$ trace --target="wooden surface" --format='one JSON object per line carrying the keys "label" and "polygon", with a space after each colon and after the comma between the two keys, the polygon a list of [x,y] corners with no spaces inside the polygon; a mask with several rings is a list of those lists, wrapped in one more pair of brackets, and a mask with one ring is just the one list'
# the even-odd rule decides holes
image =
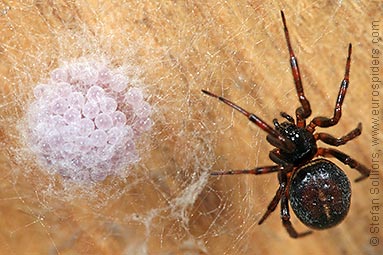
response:
{"label": "wooden surface", "polygon": [[[269,123],[283,110],[292,115],[299,106],[291,74],[279,10],[284,10],[289,28],[292,44],[299,61],[305,93],[311,103],[314,116],[331,116],[344,71],[348,43],[353,43],[350,85],[343,108],[343,116],[338,125],[325,131],[338,137],[354,129],[359,121],[363,123],[363,135],[341,148],[367,166],[371,164],[373,148],[371,142],[371,74],[372,24],[375,19],[380,22],[380,41],[383,33],[383,4],[379,1],[296,1],[262,1],[126,1],[120,4],[116,1],[2,1],[0,7],[4,10],[0,17],[0,96],[0,142],[2,148],[0,162],[0,254],[281,254],[288,255],[311,254],[383,254],[382,173],[383,167],[380,160],[379,185],[380,193],[378,221],[372,219],[372,199],[379,197],[369,193],[374,184],[371,179],[352,184],[352,203],[349,215],[339,226],[325,231],[317,231],[301,240],[290,239],[281,225],[278,208],[261,227],[257,223],[277,188],[276,175],[259,176],[211,177],[206,173],[221,169],[238,169],[270,164],[267,154],[271,148],[265,140],[265,133],[252,125],[242,116],[217,101],[202,94],[199,89],[206,89],[230,99],[261,117]],[[155,127],[141,145],[142,161],[125,181],[111,178],[96,186],[81,188],[63,182],[60,178],[47,175],[33,163],[33,158],[25,147],[17,128],[32,97],[31,88],[64,60],[90,56],[110,59],[114,65],[129,63],[138,68],[150,101],[155,107]],[[292,222],[300,232],[307,230],[292,213]],[[341,166],[353,181],[359,174],[345,166]],[[370,223],[379,223],[379,234],[370,233]],[[380,238],[380,244],[372,247],[370,239],[376,236]],[[382,143],[382,133],[377,136]]]}

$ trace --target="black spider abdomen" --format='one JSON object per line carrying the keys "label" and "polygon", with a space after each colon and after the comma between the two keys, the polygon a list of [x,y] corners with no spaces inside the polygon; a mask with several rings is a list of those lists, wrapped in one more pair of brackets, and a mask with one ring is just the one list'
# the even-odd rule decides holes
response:
{"label": "black spider abdomen", "polygon": [[341,222],[346,216],[350,208],[351,190],[350,183],[347,177],[343,171],[333,163],[323,158],[312,161],[298,169],[292,178],[289,195],[290,203],[293,210],[297,216],[304,224],[313,229],[326,229],[334,226]]}

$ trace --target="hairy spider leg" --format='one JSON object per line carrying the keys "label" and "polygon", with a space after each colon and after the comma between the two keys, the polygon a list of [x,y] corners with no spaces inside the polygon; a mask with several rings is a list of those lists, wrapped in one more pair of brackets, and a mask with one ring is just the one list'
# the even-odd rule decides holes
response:
{"label": "hairy spider leg", "polygon": [[273,145],[288,152],[292,152],[295,148],[295,145],[289,140],[287,140],[282,136],[274,129],[270,126],[264,121],[254,114],[247,111],[242,108],[229,100],[205,90],[202,90],[202,92],[212,97],[214,97],[218,99],[246,116],[249,120],[255,124],[274,138],[273,140],[272,138]]}
{"label": "hairy spider leg", "polygon": [[338,95],[335,106],[333,118],[321,117],[315,117],[310,123],[307,127],[307,130],[311,132],[312,133],[315,129],[316,126],[323,127],[330,127],[336,125],[341,117],[342,111],[342,106],[347,90],[349,83],[349,76],[351,60],[352,46],[350,42],[348,49],[348,56],[347,58],[344,77],[341,83]]}
{"label": "hairy spider leg", "polygon": [[291,44],[285,18],[283,11],[281,11],[282,21],[283,23],[285,36],[290,56],[290,62],[292,74],[293,76],[296,89],[301,106],[296,109],[297,126],[300,127],[305,127],[306,123],[305,124],[305,119],[309,117],[311,114],[311,109],[309,101],[306,98],[304,94],[301,78],[300,72],[298,64],[298,61],[294,54]]}
{"label": "hairy spider leg", "polygon": [[349,166],[349,167],[357,170],[362,176],[358,177],[354,182],[358,182],[366,178],[370,175],[370,169],[369,169],[365,166],[352,158],[348,155],[338,150],[331,148],[318,148],[317,155],[317,156],[330,157],[332,157],[331,156],[336,158],[344,164]]}

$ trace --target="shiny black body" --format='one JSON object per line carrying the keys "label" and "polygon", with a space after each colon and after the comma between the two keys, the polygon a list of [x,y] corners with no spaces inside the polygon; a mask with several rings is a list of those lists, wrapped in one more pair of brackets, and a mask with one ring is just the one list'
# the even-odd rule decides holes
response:
{"label": "shiny black body", "polygon": [[345,173],[333,163],[324,159],[316,159],[303,166],[296,171],[292,177],[289,194],[290,204],[297,217],[307,226],[314,229],[324,229],[332,227],[341,222],[346,216],[349,210],[351,201],[351,185]]}
{"label": "shiny black body", "polygon": [[295,238],[307,235],[311,232],[297,233],[290,220],[289,203],[299,219],[310,228],[317,229],[326,229],[334,226],[343,220],[350,208],[351,190],[349,180],[342,170],[333,163],[323,158],[332,157],[353,169],[357,170],[361,175],[356,181],[360,181],[368,177],[370,173],[370,169],[339,150],[316,146],[319,140],[331,146],[340,146],[345,144],[360,135],[362,130],[361,122],[354,130],[339,138],[335,137],[327,133],[315,132],[316,127],[328,128],[337,124],[342,114],[342,106],[349,83],[349,79],[352,45],[349,44],[344,77],[341,82],[332,117],[315,117],[306,125],[306,120],[311,114],[311,106],[304,93],[298,63],[291,45],[284,15],[281,10],[282,21],[284,26],[284,31],[289,52],[291,69],[300,105],[295,112],[295,119],[283,111],[280,115],[288,121],[280,123],[274,118],[272,127],[256,115],[247,111],[229,100],[205,90],[201,90],[205,94],[218,99],[244,115],[252,122],[268,134],[266,139],[274,147],[269,154],[270,159],[277,165],[264,166],[247,169],[221,171],[210,173],[215,175],[252,174],[256,175],[277,172],[279,186],[266,211],[257,224],[262,224],[280,203],[280,215],[283,225],[291,237]]}
{"label": "shiny black body", "polygon": [[[274,122],[275,128],[286,140],[291,141],[294,146],[294,150],[290,152],[284,150],[280,148],[279,154],[275,154],[276,149],[270,152],[270,159],[276,163],[282,165],[292,164],[297,166],[305,163],[313,158],[317,152],[317,148],[316,141],[314,135],[305,129],[306,128],[298,127],[293,123],[289,122],[284,122],[280,124],[275,120]],[[277,145],[273,144],[273,139],[269,134],[266,138],[271,144],[277,147]]]}

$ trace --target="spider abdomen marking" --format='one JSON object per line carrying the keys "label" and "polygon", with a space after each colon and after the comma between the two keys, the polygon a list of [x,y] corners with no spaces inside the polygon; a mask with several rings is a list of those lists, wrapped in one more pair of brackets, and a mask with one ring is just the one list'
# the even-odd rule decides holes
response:
{"label": "spider abdomen marking", "polygon": [[350,182],[344,172],[332,162],[324,159],[317,159],[303,166],[296,171],[292,178],[289,196],[291,207],[299,219],[306,225],[314,229],[326,229],[334,226],[341,222],[346,216],[349,210],[351,195],[351,189]]}

